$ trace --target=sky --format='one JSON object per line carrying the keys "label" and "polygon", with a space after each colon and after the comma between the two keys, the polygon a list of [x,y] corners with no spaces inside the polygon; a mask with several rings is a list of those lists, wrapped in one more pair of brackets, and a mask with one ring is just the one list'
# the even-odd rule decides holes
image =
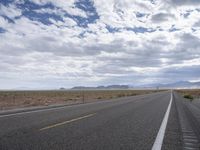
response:
{"label": "sky", "polygon": [[156,83],[170,83],[178,81],[200,81],[200,0],[0,0],[0,89],[18,89],[22,88],[43,89],[51,89],[63,87],[69,88],[75,86],[92,86],[116,84],[140,85]]}

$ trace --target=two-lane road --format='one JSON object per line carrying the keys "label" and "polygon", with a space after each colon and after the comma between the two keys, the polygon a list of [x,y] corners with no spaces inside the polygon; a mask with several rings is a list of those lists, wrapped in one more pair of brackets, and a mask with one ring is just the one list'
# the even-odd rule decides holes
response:
{"label": "two-lane road", "polygon": [[[173,96],[171,98],[171,91],[165,91],[167,92],[162,92],[138,96],[122,98],[113,100],[77,105],[53,108],[42,110],[38,110],[27,112],[20,112],[13,114],[6,114],[0,115],[0,149],[3,150],[70,150],[72,149],[77,150],[120,150],[124,149],[131,150],[151,150],[155,142],[158,141],[162,149],[182,149],[181,132],[176,107],[173,99],[169,110],[170,101]],[[163,122],[167,123],[166,129],[162,127]],[[167,109],[169,109],[168,118],[165,118]],[[162,134],[164,135],[164,139],[162,141]],[[158,136],[159,131],[161,135]]]}

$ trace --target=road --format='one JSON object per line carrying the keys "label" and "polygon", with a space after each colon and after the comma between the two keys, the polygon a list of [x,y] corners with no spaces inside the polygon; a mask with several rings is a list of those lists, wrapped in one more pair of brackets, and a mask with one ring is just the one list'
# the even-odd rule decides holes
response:
{"label": "road", "polygon": [[152,150],[165,150],[200,149],[199,144],[198,130],[199,124],[198,119],[196,119],[197,111],[188,103],[183,101],[179,93],[168,91],[150,94],[121,98],[113,100],[90,103],[77,105],[35,110],[10,113],[6,114],[5,112],[0,115],[0,150]]}

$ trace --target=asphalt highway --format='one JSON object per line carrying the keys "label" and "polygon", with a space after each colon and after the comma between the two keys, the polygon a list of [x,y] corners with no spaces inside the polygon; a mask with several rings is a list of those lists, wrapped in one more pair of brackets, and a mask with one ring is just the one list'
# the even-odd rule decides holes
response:
{"label": "asphalt highway", "polygon": [[[176,150],[189,149],[193,148],[194,150],[199,149],[199,137],[197,136],[198,132],[196,129],[199,125],[195,118],[192,123],[188,118],[196,113],[187,113],[192,112],[189,104],[183,103],[180,95],[172,91],[167,91],[150,94],[121,98],[113,100],[68,106],[45,109],[39,109],[35,110],[9,113],[0,113],[0,150],[160,150],[158,149],[167,150]],[[191,133],[187,134],[189,130]]]}

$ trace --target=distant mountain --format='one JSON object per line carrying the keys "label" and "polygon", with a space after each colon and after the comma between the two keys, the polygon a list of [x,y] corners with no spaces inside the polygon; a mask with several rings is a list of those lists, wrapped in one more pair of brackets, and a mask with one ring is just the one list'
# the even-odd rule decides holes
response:
{"label": "distant mountain", "polygon": [[152,89],[161,88],[200,88],[200,82],[195,82],[183,81],[179,81],[177,82],[164,84],[158,83],[152,84],[140,85],[136,86],[122,85],[114,85],[102,86],[92,87],[80,86],[76,86],[70,89],[75,90],[95,90],[112,89],[131,89],[129,88],[136,89],[150,89],[154,88]]}
{"label": "distant mountain", "polygon": [[66,89],[62,87],[58,90],[66,90]]}
{"label": "distant mountain", "polygon": [[78,86],[71,88],[73,90],[87,90],[85,89],[90,90],[95,90],[99,89],[97,90],[102,89],[127,89],[130,87],[127,85],[110,85],[106,86],[102,86],[92,87]]}
{"label": "distant mountain", "polygon": [[177,82],[165,84],[159,84],[161,83],[155,84],[144,85],[142,86],[148,88],[152,87],[167,88],[200,88],[200,82],[195,82],[183,81],[179,81]]}
{"label": "distant mountain", "polygon": [[181,81],[173,83],[166,85],[170,87],[184,88],[200,88],[200,82],[194,82],[184,81]]}

